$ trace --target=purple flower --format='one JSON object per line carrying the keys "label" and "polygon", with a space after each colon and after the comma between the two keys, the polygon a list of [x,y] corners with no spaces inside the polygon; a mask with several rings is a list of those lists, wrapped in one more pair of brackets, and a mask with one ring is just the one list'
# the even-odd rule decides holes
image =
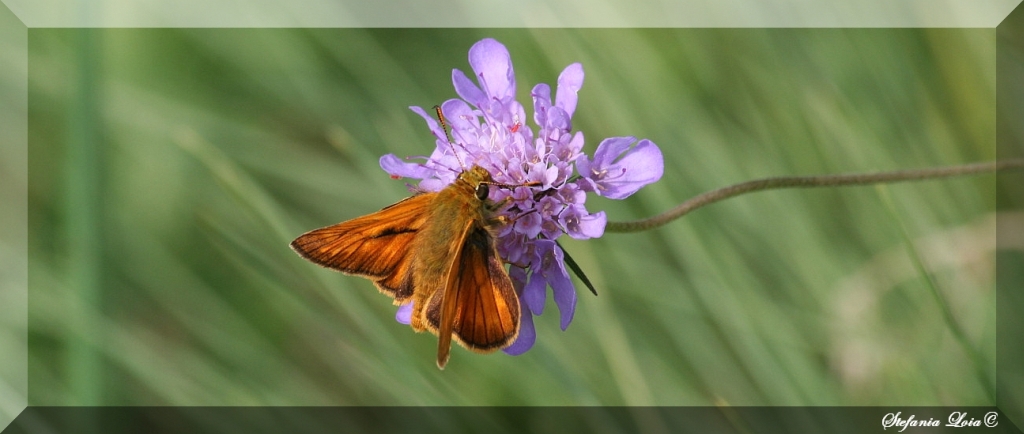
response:
{"label": "purple flower", "polygon": [[[433,117],[420,107],[410,107],[423,118],[436,140],[431,156],[410,161],[390,154],[380,158],[380,166],[393,177],[420,179],[418,189],[436,192],[451,183],[464,168],[478,165],[488,170],[496,182],[513,185],[535,182],[538,186],[492,189],[490,200],[509,200],[505,213],[513,223],[503,227],[498,235],[497,248],[502,258],[511,264],[509,274],[520,298],[522,315],[519,338],[504,352],[515,355],[530,350],[536,338],[532,316],[542,314],[549,286],[561,316],[561,326],[564,331],[573,318],[577,296],[564,262],[564,253],[554,241],[563,234],[578,239],[598,238],[603,234],[606,220],[605,212],[590,213],[585,206],[587,192],[614,199],[622,199],[660,178],[663,172],[663,158],[657,146],[647,138],[632,146],[636,139],[632,137],[609,138],[602,141],[591,160],[583,153],[584,137],[582,132],[572,132],[572,122],[584,76],[582,64],[574,63],[565,68],[558,78],[553,103],[550,86],[542,83],[533,87],[531,95],[537,132],[525,125],[526,116],[523,106],[515,99],[516,85],[511,59],[506,48],[494,39],[484,39],[471,46],[468,59],[476,82],[459,70],[453,70],[452,79],[458,98],[449,100],[440,105],[450,126],[454,145],[450,144],[443,129]],[[395,318],[400,322],[408,323],[410,309],[402,306]]]}
{"label": "purple flower", "polygon": [[577,162],[577,167],[584,179],[582,186],[586,191],[593,191],[599,195],[613,199],[623,199],[631,195],[644,186],[660,179],[663,173],[663,161],[661,152],[654,143],[646,139],[641,140],[636,146],[630,149],[636,138],[630,137],[607,138],[598,146],[593,161],[583,158]]}

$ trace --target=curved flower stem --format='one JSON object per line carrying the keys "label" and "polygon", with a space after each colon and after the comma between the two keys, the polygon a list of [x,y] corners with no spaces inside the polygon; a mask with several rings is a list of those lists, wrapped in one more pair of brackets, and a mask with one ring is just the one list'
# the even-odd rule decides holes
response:
{"label": "curved flower stem", "polygon": [[604,231],[618,233],[637,232],[657,228],[701,207],[742,194],[765,190],[789,188],[831,187],[879,184],[952,177],[992,172],[1000,170],[1024,170],[1024,159],[1007,160],[923,169],[916,169],[869,173],[765,178],[743,182],[707,192],[694,197],[663,213],[646,219],[626,222],[608,222]]}

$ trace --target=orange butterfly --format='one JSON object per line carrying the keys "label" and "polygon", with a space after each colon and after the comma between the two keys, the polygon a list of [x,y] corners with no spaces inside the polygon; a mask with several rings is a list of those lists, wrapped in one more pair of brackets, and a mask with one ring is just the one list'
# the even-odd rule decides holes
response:
{"label": "orange butterfly", "polygon": [[369,215],[305,233],[292,242],[291,246],[299,255],[321,266],[371,279],[381,292],[395,299],[395,305],[413,302],[411,325],[416,332],[427,330],[439,336],[437,366],[443,369],[448,360],[452,339],[474,352],[487,353],[510,346],[518,336],[520,324],[520,304],[512,283],[495,246],[495,230],[507,222],[507,218],[496,214],[505,202],[494,203],[488,200],[490,185],[505,186],[493,181],[489,172],[478,165],[459,174],[454,182],[437,193],[420,193]]}

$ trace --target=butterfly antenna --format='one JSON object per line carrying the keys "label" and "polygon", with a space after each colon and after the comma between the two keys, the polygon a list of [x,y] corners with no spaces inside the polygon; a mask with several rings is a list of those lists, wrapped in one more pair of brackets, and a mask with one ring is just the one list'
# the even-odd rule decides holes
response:
{"label": "butterfly antenna", "polygon": [[516,184],[503,183],[491,181],[488,181],[484,184],[492,185],[500,188],[513,189],[519,187],[530,187],[541,186],[544,184],[537,181],[533,181]]}
{"label": "butterfly antenna", "polygon": [[456,151],[449,129],[442,110],[439,105],[435,105],[434,107],[438,120],[442,127],[444,131],[449,144],[452,149],[453,153],[459,162],[460,166],[463,170],[466,170],[465,164],[464,164]]}

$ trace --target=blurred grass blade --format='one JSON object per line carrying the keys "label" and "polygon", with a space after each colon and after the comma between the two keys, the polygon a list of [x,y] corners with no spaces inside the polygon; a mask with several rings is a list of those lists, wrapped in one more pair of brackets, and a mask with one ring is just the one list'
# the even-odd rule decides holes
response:
{"label": "blurred grass blade", "polygon": [[928,270],[914,244],[904,221],[892,198],[889,186],[879,184],[876,188],[898,229],[907,253],[919,275],[936,305],[940,309],[943,320],[957,342],[970,361],[978,382],[988,395],[991,405],[996,404],[996,395],[995,384],[990,377],[983,357],[967,337],[963,329],[953,314],[948,300],[939,288],[931,274]]}
{"label": "blurred grass blade", "polygon": [[[68,281],[78,296],[71,312],[74,320],[70,327],[98,336],[99,331],[89,315],[83,314],[84,310],[97,308],[103,304],[102,281],[103,262],[101,192],[102,157],[99,86],[100,29],[78,29],[75,34],[77,41],[75,96],[70,102],[67,166],[67,198],[66,202],[68,253]],[[92,343],[80,339],[70,339],[67,366],[72,403],[76,405],[98,405],[104,402],[102,364],[99,353]]]}

